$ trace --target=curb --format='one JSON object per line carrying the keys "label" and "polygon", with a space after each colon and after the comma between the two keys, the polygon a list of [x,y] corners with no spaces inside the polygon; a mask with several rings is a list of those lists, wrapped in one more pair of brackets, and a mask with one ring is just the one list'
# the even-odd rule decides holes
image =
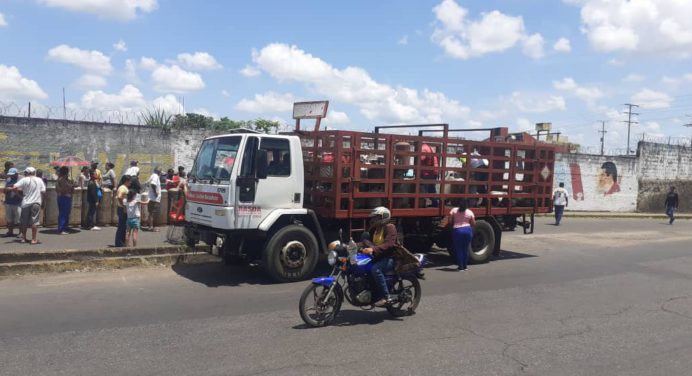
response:
{"label": "curb", "polygon": [[[668,219],[668,216],[664,214],[653,214],[631,213],[614,214],[608,213],[586,213],[582,214],[576,213],[564,213],[563,218],[595,218],[604,219],[608,218],[621,219]],[[676,215],[675,220],[687,220],[692,219],[692,215],[687,214],[685,215]],[[552,217],[555,215],[553,213],[547,214],[537,214],[536,217]]]}
{"label": "curb", "polygon": [[165,267],[183,264],[196,264],[216,262],[222,262],[219,258],[207,253],[207,246],[198,246],[193,249],[189,249],[185,246],[165,246],[161,247],[123,248],[114,248],[87,250],[64,250],[27,253],[3,254],[0,264],[0,277],[31,274],[69,272],[79,272],[121,269],[131,267]]}
{"label": "curb", "polygon": [[72,260],[76,261],[110,257],[145,256],[161,254],[180,254],[188,252],[207,252],[208,246],[198,245],[193,249],[189,249],[186,245],[164,245],[166,246],[142,247],[129,247],[86,249],[72,249],[54,250],[30,252],[14,252],[0,253],[0,265],[5,263],[22,262],[48,261],[55,260]]}

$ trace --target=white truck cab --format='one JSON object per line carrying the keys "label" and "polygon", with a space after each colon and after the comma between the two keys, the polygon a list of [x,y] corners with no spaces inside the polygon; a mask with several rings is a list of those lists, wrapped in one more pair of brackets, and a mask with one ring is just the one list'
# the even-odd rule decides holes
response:
{"label": "white truck cab", "polygon": [[187,245],[194,245],[199,241],[219,246],[219,253],[227,263],[235,263],[247,259],[261,259],[264,268],[273,279],[283,282],[303,279],[313,271],[320,252],[324,250],[325,243],[317,218],[313,212],[303,207],[304,189],[303,159],[300,140],[297,136],[283,135],[268,135],[242,129],[234,133],[210,137],[204,140],[199,150],[188,179],[189,185],[186,208],[187,225],[185,231]]}

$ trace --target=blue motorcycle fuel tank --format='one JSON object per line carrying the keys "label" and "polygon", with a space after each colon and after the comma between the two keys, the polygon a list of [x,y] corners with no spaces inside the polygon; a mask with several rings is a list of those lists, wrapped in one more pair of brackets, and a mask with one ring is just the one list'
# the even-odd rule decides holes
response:
{"label": "blue motorcycle fuel tank", "polygon": [[372,257],[368,255],[357,253],[359,254],[352,255],[350,260],[351,264],[351,272],[356,275],[368,275],[373,267]]}

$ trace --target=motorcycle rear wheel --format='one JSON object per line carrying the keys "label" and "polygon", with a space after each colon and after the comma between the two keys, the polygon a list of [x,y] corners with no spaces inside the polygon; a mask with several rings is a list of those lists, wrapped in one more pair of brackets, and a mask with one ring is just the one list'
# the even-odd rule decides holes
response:
{"label": "motorcycle rear wheel", "polygon": [[301,318],[308,326],[315,327],[322,327],[330,324],[335,318],[339,312],[344,298],[342,287],[338,284],[335,285],[333,290],[329,297],[326,296],[330,288],[319,284],[310,284],[302,293],[299,304],[299,310]]}
{"label": "motorcycle rear wheel", "polygon": [[386,307],[387,311],[394,317],[401,317],[415,314],[415,310],[420,302],[421,296],[421,286],[419,280],[414,276],[403,276],[396,282],[390,292],[390,295],[397,295],[397,301]]}

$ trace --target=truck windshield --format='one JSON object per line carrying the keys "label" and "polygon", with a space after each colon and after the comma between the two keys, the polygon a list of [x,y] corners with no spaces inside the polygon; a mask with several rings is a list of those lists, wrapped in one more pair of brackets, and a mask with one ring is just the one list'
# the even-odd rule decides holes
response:
{"label": "truck windshield", "polygon": [[229,137],[217,138],[204,141],[196,158],[192,172],[192,177],[197,179],[226,180],[230,179],[232,169],[237,157],[241,137]]}

